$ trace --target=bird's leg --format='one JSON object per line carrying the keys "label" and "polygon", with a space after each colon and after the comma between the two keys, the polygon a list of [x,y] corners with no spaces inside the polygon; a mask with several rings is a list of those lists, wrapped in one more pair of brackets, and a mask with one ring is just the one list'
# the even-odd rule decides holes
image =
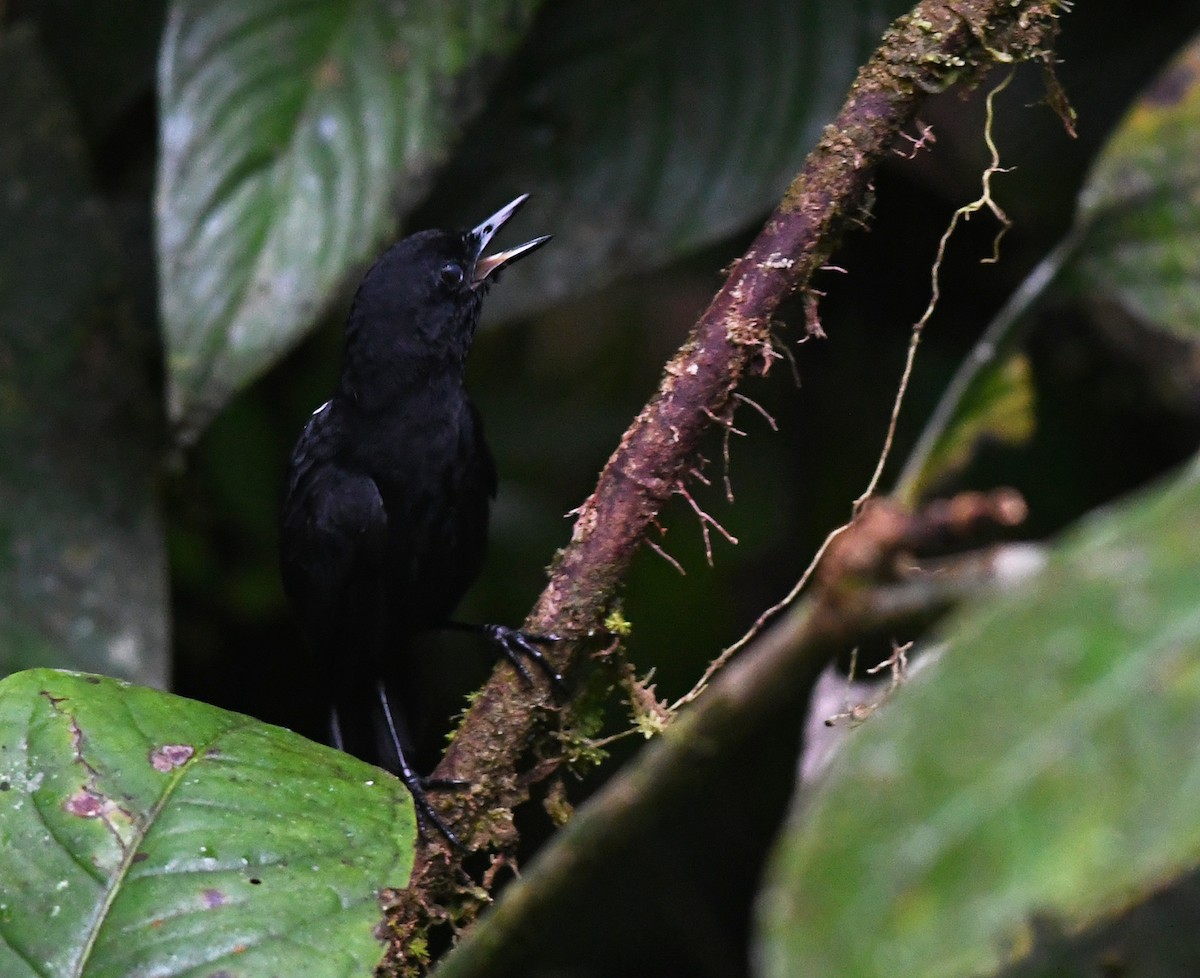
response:
{"label": "bird's leg", "polygon": [[338,711],[336,706],[332,706],[330,712],[329,724],[330,740],[330,745],[337,750],[345,752],[346,750],[345,743]]}
{"label": "bird's leg", "polygon": [[422,823],[426,820],[434,826],[456,850],[465,851],[465,846],[430,803],[426,791],[435,788],[454,788],[463,786],[465,782],[449,779],[426,779],[417,774],[408,763],[396,726],[385,684],[380,680],[377,684],[377,694],[390,738],[397,757],[398,774],[412,796]]}
{"label": "bird's leg", "polygon": [[548,644],[560,641],[560,636],[529,633],[507,626],[495,624],[473,624],[449,621],[442,626],[451,630],[472,632],[482,634],[498,646],[501,652],[527,684],[532,685],[533,679],[526,666],[525,659],[531,660],[541,670],[556,692],[561,695],[566,693],[563,677],[546,658],[538,644]]}

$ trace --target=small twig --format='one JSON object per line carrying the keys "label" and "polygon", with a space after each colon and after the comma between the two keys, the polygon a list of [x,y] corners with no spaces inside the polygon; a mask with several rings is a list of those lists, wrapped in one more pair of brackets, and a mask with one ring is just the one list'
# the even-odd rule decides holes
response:
{"label": "small twig", "polygon": [[[782,346],[783,355],[788,362],[794,385],[798,390],[802,385],[798,363],[795,355],[791,348],[786,344]],[[806,334],[796,341],[798,345],[807,341],[809,334]]]}
{"label": "small twig", "polygon": [[851,703],[854,690],[854,683],[856,676],[859,647],[855,645],[850,654],[850,667],[846,678],[845,695],[841,711],[826,717],[823,724],[828,727],[834,727],[842,720],[850,719],[852,726],[856,726],[864,721],[869,715],[870,711],[864,703]]}
{"label": "small twig", "polygon": [[805,323],[805,334],[798,342],[803,343],[813,339],[826,339],[827,335],[822,327],[819,316],[818,299],[825,294],[810,288],[805,292],[804,299]]}
{"label": "small twig", "polygon": [[682,565],[659,545],[653,541],[643,537],[643,542],[673,567],[682,576],[686,576],[686,572]]}
{"label": "small twig", "polygon": [[732,432],[736,430],[731,424],[724,428],[722,443],[723,465],[723,485],[727,502],[732,506],[735,502],[731,479],[730,438]]}
{"label": "small twig", "polygon": [[613,734],[597,739],[589,739],[585,742],[589,748],[602,749],[614,743],[625,739],[639,732],[637,728],[633,726],[629,726]]}
{"label": "small twig", "polygon": [[898,148],[894,148],[893,153],[911,161],[921,151],[936,143],[936,138],[931,125],[927,125],[917,121],[917,125],[922,129],[919,137],[914,137],[906,133],[900,133],[901,138],[910,144],[909,152],[905,152]]}
{"label": "small twig", "polygon": [[857,647],[852,651],[850,672],[847,681],[847,694],[844,709],[840,712],[829,717],[823,722],[830,727],[837,725],[838,721],[847,719],[851,721],[851,726],[856,727],[867,721],[894,693],[907,679],[908,660],[907,655],[915,643],[911,641],[902,645],[893,643],[891,656],[865,671],[867,675],[875,675],[887,668],[891,668],[891,682],[885,690],[873,692],[871,698],[855,703],[850,702],[857,662]]}
{"label": "small twig", "polygon": [[735,392],[732,396],[736,400],[749,406],[757,411],[767,422],[773,432],[778,432],[779,428],[777,422],[774,418],[768,411],[755,401],[741,392]]}
{"label": "small twig", "polygon": [[885,669],[891,669],[891,686],[894,688],[907,680],[908,660],[907,655],[915,643],[910,641],[903,644],[893,643],[891,656],[874,666],[866,670],[868,675],[876,675]]}
{"label": "small twig", "polygon": [[713,556],[708,525],[712,526],[719,532],[732,544],[736,546],[738,542],[737,538],[728,531],[713,517],[701,508],[689,491],[683,486],[676,488],[676,493],[681,496],[687,501],[699,518],[704,541],[707,561],[711,568],[713,564]]}
{"label": "small twig", "polygon": [[[730,440],[731,433],[745,437],[747,433],[734,426],[731,415],[718,416],[706,405],[703,409],[709,420],[723,427],[722,446],[722,455],[723,465],[722,474],[725,497],[730,505],[734,504],[734,495],[731,481]],[[705,484],[709,484],[706,479]]]}
{"label": "small twig", "polygon": [[[713,413],[706,405],[703,410],[712,422],[724,428],[728,432],[745,437],[748,433],[733,425],[732,418],[719,416]],[[735,394],[734,397],[739,396]]]}

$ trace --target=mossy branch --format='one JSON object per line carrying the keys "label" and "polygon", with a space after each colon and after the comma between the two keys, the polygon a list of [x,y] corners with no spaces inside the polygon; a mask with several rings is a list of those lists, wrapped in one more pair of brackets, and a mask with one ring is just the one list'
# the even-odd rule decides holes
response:
{"label": "mossy branch", "polygon": [[534,864],[507,888],[487,918],[438,966],[436,978],[473,978],[520,973],[564,908],[577,908],[576,897],[612,872],[613,863],[660,824],[664,812],[688,811],[707,804],[749,745],[796,721],[818,674],[832,657],[859,642],[925,627],[959,602],[995,588],[1013,562],[1003,546],[940,561],[937,573],[896,574],[897,557],[907,564],[932,540],[962,538],[967,527],[1011,525],[1024,517],[1024,503],[1009,490],[986,495],[966,493],[948,504],[935,504],[915,514],[883,499],[867,506],[846,533],[835,542],[822,569],[820,587],[762,635],[713,684],[702,699],[593,796],[539,854]]}
{"label": "mossy branch", "polygon": [[[571,541],[556,559],[547,585],[525,625],[531,631],[581,637],[598,628],[645,533],[665,502],[682,487],[700,440],[712,424],[731,420],[737,387],[747,374],[765,373],[774,357],[770,325],[782,300],[807,288],[814,273],[826,264],[845,231],[862,222],[875,170],[913,120],[925,96],[959,83],[974,84],[996,65],[1036,60],[1049,66],[1062,3],[1055,0],[926,0],[892,24],[871,60],[861,69],[838,116],[830,125],[747,252],[731,266],[724,284],[692,330],[688,340],[666,366],[656,394],[634,420],[600,474],[595,490],[579,509]],[[478,844],[504,844],[512,829],[507,813],[528,794],[517,771],[547,691],[525,689],[507,666],[501,666],[475,700],[435,775],[464,779],[474,787],[460,797],[452,818],[464,837]],[[436,837],[423,843],[409,888],[395,894],[388,922],[395,941],[384,973],[399,973],[404,966],[406,942],[446,907],[456,916],[483,905],[461,886],[456,856]],[[552,653],[568,669],[585,643],[563,643]]]}

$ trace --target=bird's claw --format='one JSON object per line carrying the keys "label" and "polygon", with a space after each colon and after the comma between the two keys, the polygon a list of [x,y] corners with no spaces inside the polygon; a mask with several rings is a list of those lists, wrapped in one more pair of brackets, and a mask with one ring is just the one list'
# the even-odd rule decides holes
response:
{"label": "bird's claw", "polygon": [[565,684],[562,676],[546,658],[538,644],[548,644],[562,640],[559,636],[551,634],[545,635],[524,632],[504,625],[485,625],[484,629],[489,638],[499,646],[503,654],[526,683],[532,685],[533,679],[525,663],[526,659],[533,661],[541,670],[557,693],[565,693]]}
{"label": "bird's claw", "polygon": [[423,788],[417,791],[413,791],[410,785],[410,793],[413,797],[415,810],[417,814],[418,830],[422,837],[426,837],[426,823],[431,824],[446,840],[453,849],[464,854],[468,851],[466,846],[437,811],[432,806]]}
{"label": "bird's claw", "polygon": [[419,782],[422,788],[427,791],[436,790],[459,790],[464,789],[470,786],[471,782],[465,779],[449,778],[421,777]]}

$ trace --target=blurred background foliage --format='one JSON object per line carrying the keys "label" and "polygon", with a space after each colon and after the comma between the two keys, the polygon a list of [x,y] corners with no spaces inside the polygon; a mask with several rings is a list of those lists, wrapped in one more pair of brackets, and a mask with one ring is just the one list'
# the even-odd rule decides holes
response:
{"label": "blurred background foliage", "polygon": [[[534,195],[512,235],[555,234],[555,242],[493,290],[468,375],[502,473],[488,566],[459,614],[462,619],[521,621],[598,470],[656,384],[661,369],[795,171],[888,21],[907,1],[658,3],[486,3],[12,1],[0,7],[0,669],[67,665],[135,679],[320,736],[323,714],[276,576],[274,522],[289,451],[308,414],[328,397],[338,370],[343,315],[358,274],[390,237],[426,226],[465,226],[521,191]],[[900,430],[896,472],[963,359],[1026,276],[1069,235],[1074,243],[1020,326],[1020,360],[1004,359],[1028,438],[986,438],[935,482],[937,491],[1015,485],[1031,504],[1023,534],[1041,539],[1194,453],[1200,431],[1197,352],[1196,56],[1162,71],[1200,22],[1195,3],[1149,0],[1136,8],[1082,3],[1064,18],[1057,73],[1079,117],[1076,139],[1043,104],[1043,78],[1028,67],[998,99],[994,133],[1006,171],[994,179],[995,196],[1014,222],[995,265],[984,264],[996,227],[986,215],[965,224],[953,241]],[[846,519],[877,458],[911,326],[928,301],[930,260],[952,211],[978,194],[986,87],[931,96],[920,117],[937,141],[909,158],[905,143],[876,179],[874,207],[816,283],[826,339],[805,342],[801,301],[783,310],[778,337],[794,357],[744,389],[779,425],[743,407],[727,473],[737,502],[724,501],[721,438],[707,445],[709,487],[694,495],[740,541],[735,548],[714,535],[715,567],[708,568],[696,516],[680,501],[663,513],[661,543],[687,574],[645,549],[623,593],[631,657],[671,699],[688,689],[709,659],[791,586],[828,530]],[[436,640],[431,692],[448,718],[491,667],[487,653],[470,642]],[[1078,213],[1081,187],[1136,95],[1151,94],[1091,181]],[[789,786],[765,788],[763,833],[775,823]],[[1146,270],[1174,291],[1158,304],[1137,297]],[[792,762],[799,723],[779,732],[779,764]],[[1153,106],[1183,113],[1155,126]],[[754,871],[729,896],[745,902]]]}

